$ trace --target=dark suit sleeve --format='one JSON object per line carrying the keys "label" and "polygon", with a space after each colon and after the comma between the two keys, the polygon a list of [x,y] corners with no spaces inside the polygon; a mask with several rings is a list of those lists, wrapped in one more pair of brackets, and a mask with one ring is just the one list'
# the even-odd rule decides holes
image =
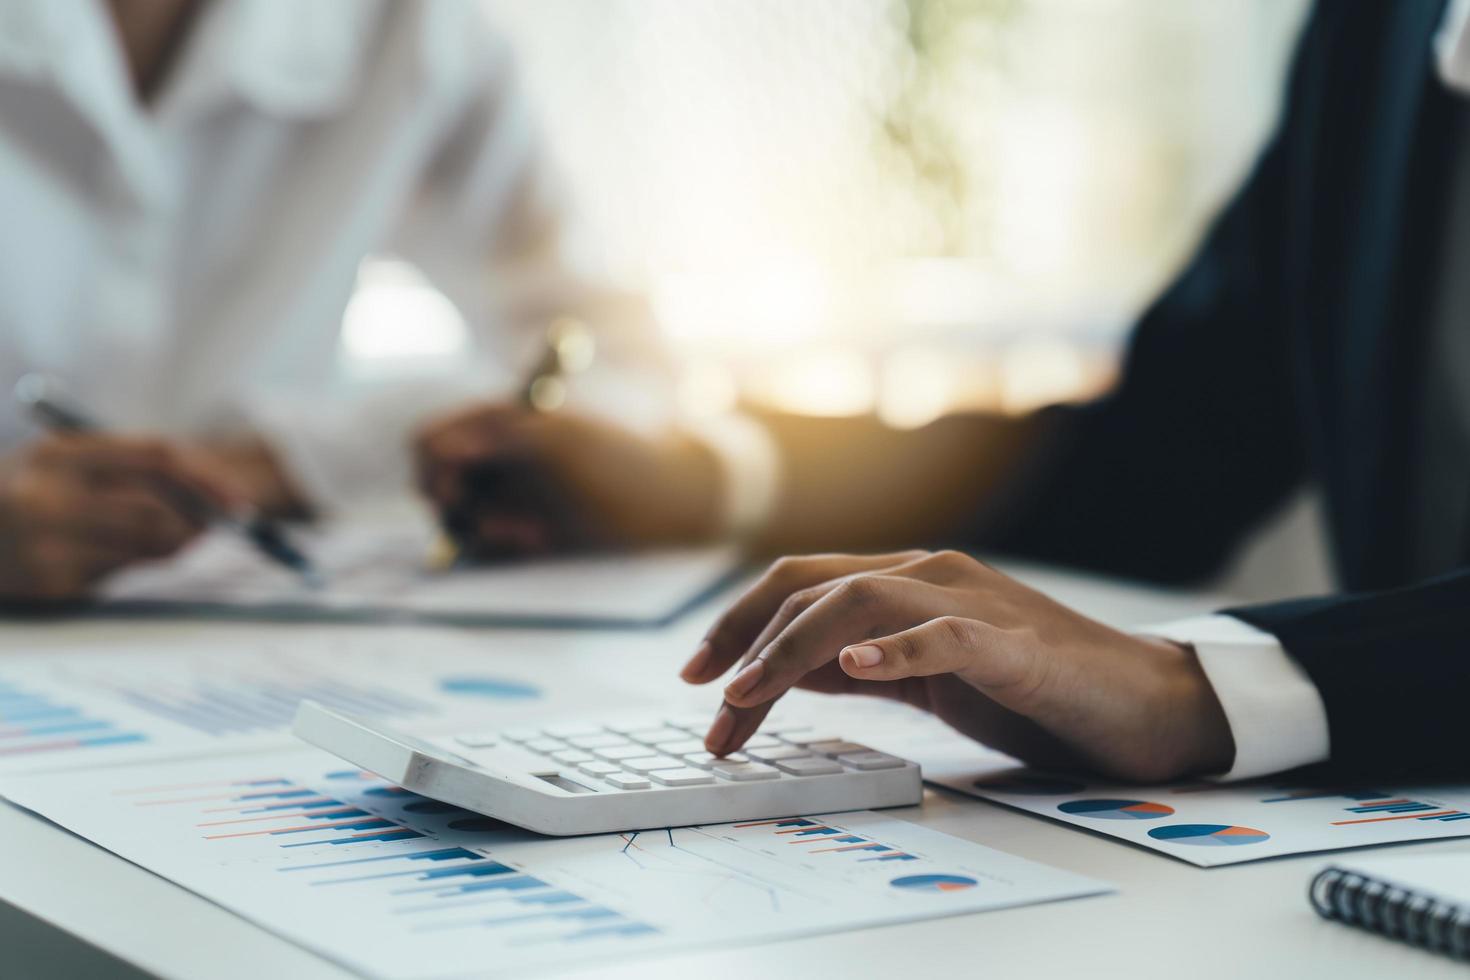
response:
{"label": "dark suit sleeve", "polygon": [[1310,98],[1326,20],[1319,15],[1304,32],[1280,127],[1243,187],[1213,223],[1189,266],[1140,318],[1131,341],[1118,387],[1094,404],[1047,409],[1040,429],[1048,434],[999,495],[972,540],[977,547],[1176,584],[1195,584],[1217,572],[1249,530],[1270,515],[1302,481],[1307,468],[1304,398],[1311,380],[1295,344],[1304,311],[1289,309],[1284,282],[1295,271],[1288,230],[1302,202],[1297,146],[1309,141],[1314,127]]}
{"label": "dark suit sleeve", "polygon": [[1292,395],[1290,334],[1281,302],[1282,159],[1275,147],[1262,158],[1250,180],[1215,223],[1191,265],[1142,317],[1133,335],[1118,388],[1096,403],[1045,410],[1045,437],[985,522],[976,542],[981,548],[1175,584],[1195,584],[1218,570],[1242,535],[1280,504],[1303,477],[1303,445]]}
{"label": "dark suit sleeve", "polygon": [[1229,614],[1275,635],[1320,691],[1328,717],[1332,770],[1363,776],[1464,776],[1470,773],[1470,760],[1465,755],[1466,703],[1470,688],[1470,566],[1446,575],[1401,589],[1299,600],[1227,610]]}

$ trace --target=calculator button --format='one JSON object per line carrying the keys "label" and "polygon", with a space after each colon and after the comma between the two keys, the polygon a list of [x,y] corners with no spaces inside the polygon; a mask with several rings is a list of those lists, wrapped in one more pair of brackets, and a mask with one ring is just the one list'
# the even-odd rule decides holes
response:
{"label": "calculator button", "polygon": [[658,743],[657,747],[659,751],[677,755],[683,755],[701,752],[704,748],[704,742],[699,739],[688,739],[678,742]]}
{"label": "calculator button", "polygon": [[749,749],[770,748],[779,747],[782,743],[775,738],[769,735],[762,735],[758,733],[747,740],[744,744],[744,748]]}
{"label": "calculator button", "polygon": [[598,760],[581,762],[577,767],[580,771],[591,775],[600,776],[605,776],[622,771],[617,766],[611,763]]}
{"label": "calculator button", "polygon": [[643,777],[620,772],[607,775],[605,781],[618,788],[627,790],[646,789],[650,787],[650,781]]}
{"label": "calculator button", "polygon": [[593,754],[602,759],[614,761],[643,757],[649,755],[649,749],[645,746],[628,744],[594,749]]}
{"label": "calculator button", "polygon": [[619,735],[607,733],[575,736],[567,738],[568,744],[581,749],[591,749],[630,744],[627,739]]}
{"label": "calculator button", "polygon": [[843,764],[859,770],[876,770],[902,767],[906,764],[903,759],[880,752],[872,750],[847,754],[843,754],[837,757],[837,761]]}
{"label": "calculator button", "polygon": [[593,761],[594,757],[590,753],[577,749],[564,749],[566,750],[557,751],[550,754],[552,759],[567,764],[576,764]]}
{"label": "calculator button", "polygon": [[814,753],[829,757],[835,757],[852,754],[870,752],[869,747],[855,743],[843,741],[834,741],[809,744],[805,748]]}
{"label": "calculator button", "polygon": [[533,751],[544,754],[560,750],[566,748],[565,743],[558,739],[550,738],[541,738],[528,741],[524,743],[525,747]]}
{"label": "calculator button", "polygon": [[634,741],[649,745],[653,745],[663,742],[672,742],[685,740],[689,739],[689,733],[680,730],[665,727],[658,729],[628,733],[627,737]]}
{"label": "calculator button", "polygon": [[778,778],[780,774],[776,768],[758,763],[720,765],[713,767],[712,771],[721,778],[736,782],[751,781]]}
{"label": "calculator button", "polygon": [[539,730],[522,728],[520,729],[512,729],[501,732],[501,736],[508,741],[519,743],[527,742],[541,737]]}
{"label": "calculator button", "polygon": [[706,751],[700,751],[682,755],[682,760],[691,766],[702,769],[708,769],[717,762],[724,761]]}
{"label": "calculator button", "polygon": [[817,757],[808,756],[801,758],[784,759],[776,761],[774,765],[783,771],[796,776],[806,776],[836,774],[844,772],[843,767],[833,760]]}
{"label": "calculator button", "polygon": [[685,763],[678,759],[665,756],[646,756],[622,761],[622,765],[625,769],[640,773],[648,773],[656,770],[680,768],[685,767]]}
{"label": "calculator button", "polygon": [[806,746],[816,743],[845,741],[842,736],[828,732],[824,732],[813,730],[785,732],[781,737],[786,741],[796,745]]}
{"label": "calculator button", "polygon": [[771,762],[782,760],[808,757],[809,753],[804,749],[791,746],[778,746],[771,748],[746,749],[744,753],[752,759],[762,762]]}
{"label": "calculator button", "polygon": [[500,736],[493,733],[481,733],[477,734],[465,734],[456,736],[454,740],[461,746],[472,749],[490,748],[498,744]]}
{"label": "calculator button", "polygon": [[692,786],[711,783],[715,780],[709,773],[690,768],[678,768],[676,769],[664,769],[653,771],[648,774],[651,779],[663,785],[674,787],[685,786]]}
{"label": "calculator button", "polygon": [[625,735],[631,732],[646,731],[654,730],[662,727],[663,723],[656,717],[637,718],[621,720],[608,723],[605,727],[608,731]]}
{"label": "calculator button", "polygon": [[546,726],[543,730],[546,736],[563,739],[575,736],[589,735],[596,734],[602,731],[601,727],[595,724],[585,723],[564,723]]}

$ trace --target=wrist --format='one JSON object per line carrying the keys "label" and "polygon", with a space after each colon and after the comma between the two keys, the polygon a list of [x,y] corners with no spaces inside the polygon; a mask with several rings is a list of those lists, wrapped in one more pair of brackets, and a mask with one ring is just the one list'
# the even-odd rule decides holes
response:
{"label": "wrist", "polygon": [[1139,637],[1158,649],[1165,667],[1164,720],[1165,754],[1175,775],[1219,773],[1227,772],[1233,763],[1236,751],[1229,723],[1222,706],[1192,646],[1168,640]]}
{"label": "wrist", "polygon": [[700,440],[681,433],[674,433],[660,443],[659,452],[663,475],[660,483],[667,492],[661,512],[657,516],[661,536],[674,541],[695,541],[710,540],[719,536],[722,530],[722,473],[721,460],[713,450]]}

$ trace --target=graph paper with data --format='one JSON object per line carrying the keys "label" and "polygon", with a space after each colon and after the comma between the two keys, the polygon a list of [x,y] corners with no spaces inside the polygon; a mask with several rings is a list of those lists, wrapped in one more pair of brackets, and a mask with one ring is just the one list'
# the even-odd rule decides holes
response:
{"label": "graph paper with data", "polygon": [[0,779],[5,796],[126,858],[337,962],[371,976],[397,978],[516,973],[655,951],[777,938],[967,913],[1104,892],[1107,886],[871,811],[552,840],[416,795],[313,751]]}
{"label": "graph paper with data", "polygon": [[1135,843],[1203,867],[1218,866],[1293,854],[1470,835],[1470,787],[1372,784],[1303,787],[1271,780],[1237,784],[1194,782],[1152,787],[1115,785],[1070,775],[1057,775],[988,764],[978,768],[936,759],[924,760],[925,778],[944,786]]}

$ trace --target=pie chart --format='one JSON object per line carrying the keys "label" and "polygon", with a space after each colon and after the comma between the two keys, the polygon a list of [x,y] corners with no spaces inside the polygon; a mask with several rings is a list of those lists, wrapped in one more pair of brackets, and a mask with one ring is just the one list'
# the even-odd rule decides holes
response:
{"label": "pie chart", "polygon": [[891,886],[902,889],[932,892],[948,892],[965,890],[974,887],[979,883],[976,879],[965,876],[949,874],[922,874],[901,877],[890,881]]}
{"label": "pie chart", "polygon": [[1200,846],[1236,846],[1260,843],[1270,839],[1270,835],[1263,831],[1241,826],[1206,824],[1183,824],[1158,827],[1149,831],[1149,836],[1157,840],[1178,844]]}
{"label": "pie chart", "polygon": [[1121,799],[1091,799],[1071,801],[1059,805],[1058,809],[1063,813],[1099,819],[1120,820],[1150,820],[1170,816],[1175,812],[1173,808],[1163,804],[1144,801]]}

